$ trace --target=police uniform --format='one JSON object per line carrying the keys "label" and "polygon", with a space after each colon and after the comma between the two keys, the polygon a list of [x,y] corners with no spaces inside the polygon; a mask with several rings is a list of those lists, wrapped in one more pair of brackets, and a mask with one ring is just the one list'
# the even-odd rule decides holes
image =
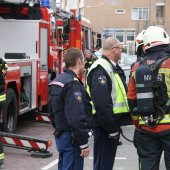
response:
{"label": "police uniform", "polygon": [[[164,155],[166,167],[168,169],[170,169],[170,119],[169,115],[170,111],[170,107],[168,106],[164,107],[167,101],[170,101],[170,81],[169,77],[170,67],[170,59],[166,59],[161,65],[159,70],[159,74],[161,75],[162,86],[161,89],[162,93],[161,106],[162,108],[165,112],[164,118],[158,123],[156,127],[150,127],[144,122],[139,114],[135,112],[135,108],[137,107],[137,96],[135,78],[136,71],[139,66],[139,62],[136,63],[131,70],[132,72],[131,76],[129,80],[128,91],[128,99],[129,105],[132,115],[133,121],[136,126],[136,129],[134,135],[134,143],[137,149],[137,150],[139,157],[140,164],[139,165],[139,169],[142,170],[154,170],[159,169],[159,164],[161,155],[164,150]],[[161,58],[165,57],[170,54],[168,54],[168,46],[157,46],[154,50],[154,48],[145,56],[147,64],[151,63],[150,64],[156,61]]]}
{"label": "police uniform", "polygon": [[103,56],[99,59],[91,66],[88,74],[87,81],[87,90],[90,95],[92,99],[91,103],[92,105],[93,118],[94,142],[94,170],[102,170],[104,169],[111,170],[113,167],[117,146],[119,139],[120,126],[129,123],[129,114],[127,114],[129,110],[127,103],[127,98],[126,91],[127,89],[125,81],[125,75],[122,69],[118,66],[113,65],[111,61],[107,57]]}
{"label": "police uniform", "polygon": [[91,106],[89,102],[89,97],[81,81],[77,77],[75,73],[69,69],[66,69],[65,71],[53,80],[50,84],[49,98],[50,106],[50,110],[53,115],[55,128],[55,132],[54,133],[56,141],[57,149],[59,153],[59,161],[58,168],[59,170],[64,169],[68,169],[79,170],[83,169],[83,164],[84,158],[80,156],[81,150],[88,147],[88,137],[89,137],[88,133],[91,126],[90,118],[91,116]]}

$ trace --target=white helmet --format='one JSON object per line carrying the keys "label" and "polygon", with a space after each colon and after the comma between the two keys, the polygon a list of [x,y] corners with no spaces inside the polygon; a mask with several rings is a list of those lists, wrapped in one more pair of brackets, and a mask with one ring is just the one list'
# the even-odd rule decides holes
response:
{"label": "white helmet", "polygon": [[145,32],[144,36],[143,37],[144,49],[146,50],[153,47],[165,44],[169,44],[170,42],[168,34],[167,34],[163,28],[155,26],[150,26]]}
{"label": "white helmet", "polygon": [[142,30],[136,37],[135,41],[136,53],[138,50],[139,46],[143,45],[143,36],[146,30]]}

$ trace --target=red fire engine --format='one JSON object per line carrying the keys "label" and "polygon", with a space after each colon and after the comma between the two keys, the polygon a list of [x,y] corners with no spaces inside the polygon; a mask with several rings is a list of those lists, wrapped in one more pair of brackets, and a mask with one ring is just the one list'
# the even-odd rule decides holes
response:
{"label": "red fire engine", "polygon": [[57,65],[58,59],[57,55],[56,42],[55,27],[56,25],[51,12],[48,8],[44,7],[40,7],[40,5],[36,4],[32,7],[25,3],[13,4],[15,3],[6,3],[2,2],[0,5],[0,49],[0,57],[4,58],[8,65],[8,69],[6,77],[6,89],[7,99],[4,110],[3,114],[2,119],[5,130],[9,132],[14,132],[16,128],[18,114],[19,115],[29,111],[36,109],[40,109],[47,104],[48,100],[48,70],[51,72],[55,71]]}
{"label": "red fire engine", "polygon": [[[70,47],[75,47],[80,49],[83,51],[87,49],[94,51],[94,33],[89,20],[84,17],[80,16],[81,15],[76,16],[76,10],[72,10],[68,11],[58,8],[57,9],[57,28],[61,27],[62,29],[59,30],[58,35],[62,30],[62,35],[61,33],[59,34],[63,37],[61,45],[61,49],[65,50]],[[61,66],[60,70],[63,71],[64,66],[62,61],[62,57],[60,55],[60,66]]]}
{"label": "red fire engine", "polygon": [[41,110],[43,106],[46,106],[48,102],[48,81],[53,79],[56,73],[61,73],[64,67],[63,60],[63,56],[64,50],[70,47],[76,47],[82,50],[93,48],[93,33],[88,20],[77,18],[74,11],[68,12],[61,9],[54,14],[51,10],[46,7],[40,6],[40,3],[35,3],[34,6],[29,6],[28,3],[9,3],[1,2],[0,7],[0,57],[4,58],[8,65],[8,69],[6,77],[6,87],[7,99],[1,121],[4,125],[4,129],[9,132],[14,132],[16,128],[18,114],[19,115],[35,109]]}

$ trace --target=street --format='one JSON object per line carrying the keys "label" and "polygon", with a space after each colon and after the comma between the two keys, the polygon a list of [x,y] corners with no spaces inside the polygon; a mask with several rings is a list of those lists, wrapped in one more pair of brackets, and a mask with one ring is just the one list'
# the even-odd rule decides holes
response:
{"label": "street", "polygon": [[[31,153],[27,152],[26,150],[16,149],[17,148],[4,147],[5,159],[5,170],[31,170],[29,169],[36,170],[57,170],[58,156],[53,135],[53,127],[49,124],[42,123],[36,122],[31,119],[32,115],[27,115],[26,118],[19,120],[17,131],[17,134],[20,134],[28,136],[32,136],[38,138],[40,138],[46,140],[52,140],[52,146],[47,150],[54,154],[52,155],[54,156],[47,158],[37,158],[31,157]],[[135,147],[134,148],[133,144],[127,141],[121,136],[121,139],[123,143],[123,145],[118,146],[117,155],[116,154],[115,164],[113,170],[137,170],[138,168],[138,159]],[[93,137],[91,137],[90,140],[90,147],[91,151],[89,157],[85,158],[84,170],[92,170],[93,158],[93,149],[92,151],[93,143]],[[134,126],[126,126],[128,127],[123,127],[123,132],[125,136],[129,139],[132,139],[133,136]],[[165,170],[165,167],[163,159],[161,159],[160,166],[160,170]]]}
{"label": "street", "polygon": [[[123,145],[118,146],[118,148],[117,153],[113,170],[137,170],[138,168],[138,159],[135,147],[134,148],[133,144],[127,141],[121,136],[121,139],[123,143]],[[84,170],[92,170],[93,156],[92,148],[93,144],[93,138],[90,138],[90,143],[91,153],[89,157],[84,159],[86,160],[85,161]],[[126,126],[128,127],[123,127],[123,132],[124,134],[127,138],[132,140],[134,128],[134,126]],[[165,167],[163,158],[162,157],[160,164],[160,170],[165,170]],[[49,166],[52,165],[54,166],[49,169],[50,170],[56,170],[56,166],[52,164],[49,164]],[[45,167],[40,170],[47,170],[48,166]],[[57,160],[56,160],[52,163],[55,163],[57,166]]]}

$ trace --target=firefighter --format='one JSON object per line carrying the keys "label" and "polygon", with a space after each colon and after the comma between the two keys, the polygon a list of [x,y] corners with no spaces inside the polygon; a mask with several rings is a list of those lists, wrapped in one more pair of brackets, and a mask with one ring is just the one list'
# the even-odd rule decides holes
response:
{"label": "firefighter", "polygon": [[102,170],[106,169],[108,170],[112,170],[115,158],[117,147],[119,140],[120,130],[120,126],[127,124],[130,118],[126,92],[127,88],[125,81],[125,75],[123,71],[118,64],[118,60],[120,59],[122,50],[122,46],[119,40],[112,38],[114,37],[110,37],[105,40],[103,47],[103,53],[102,57],[95,61],[90,68],[87,78],[87,90],[93,100],[91,102],[93,110],[93,118],[94,144],[94,170]]}
{"label": "firefighter", "polygon": [[[135,43],[135,48],[137,59],[137,61],[140,61],[143,57],[144,59],[145,54],[144,56],[144,49],[143,40],[143,36],[145,32],[145,30],[143,30],[136,36]],[[131,68],[134,66],[135,62],[131,64]]]}
{"label": "firefighter", "polygon": [[[159,164],[162,152],[164,151],[165,164],[167,169],[170,170],[170,119],[169,115],[170,111],[170,79],[169,75],[170,69],[170,59],[166,56],[168,56],[169,46],[169,37],[165,30],[159,27],[151,26],[145,32],[143,36],[143,40],[145,53],[144,61],[143,62],[138,61],[132,68],[131,72],[132,72],[131,76],[129,80],[128,89],[128,101],[134,123],[136,127],[134,135],[134,143],[136,147],[139,158],[139,170],[159,170]],[[152,79],[148,78],[150,73]],[[155,74],[155,70],[157,70],[157,74]],[[140,73],[143,76],[139,76]],[[144,66],[142,63],[144,62]]]}
{"label": "firefighter", "polygon": [[92,53],[88,50],[86,50],[84,51],[85,63],[85,72],[87,76],[88,71],[90,67],[93,63],[94,61]]}
{"label": "firefighter", "polygon": [[[6,95],[4,91],[5,89],[5,78],[7,70],[7,68],[8,68],[6,63],[1,57],[0,60],[0,112],[1,116],[3,114],[3,110],[6,99]],[[3,169],[4,167],[4,155],[2,143],[2,140],[0,140],[0,169]],[[1,130],[0,128],[1,132],[3,130],[1,126]]]}
{"label": "firefighter", "polygon": [[49,94],[50,110],[54,120],[53,124],[55,127],[55,131],[54,133],[56,141],[57,149],[59,153],[59,157],[58,170],[70,169],[75,170],[83,170],[84,157],[88,157],[89,153],[88,137],[89,137],[88,133],[91,127],[91,107],[90,102],[89,104],[90,99],[82,83],[78,78],[77,75],[84,73],[84,58],[83,54],[79,49],[75,48],[71,48],[66,51],[64,55],[64,59],[66,67],[65,71],[56,78],[50,83],[50,90]]}
{"label": "firefighter", "polygon": [[135,44],[136,50],[137,59],[143,58],[144,56],[143,40],[143,36],[146,30],[142,30],[137,36],[135,40]]}

